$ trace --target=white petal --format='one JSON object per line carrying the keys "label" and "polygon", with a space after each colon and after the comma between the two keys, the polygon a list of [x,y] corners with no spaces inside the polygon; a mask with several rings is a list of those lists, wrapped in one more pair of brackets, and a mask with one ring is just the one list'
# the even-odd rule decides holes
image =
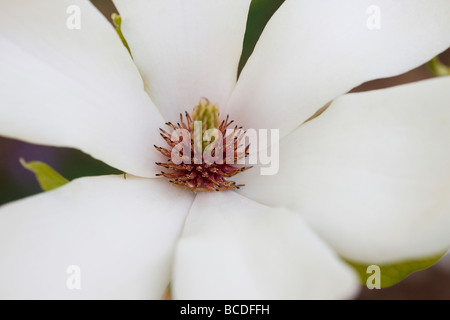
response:
{"label": "white petal", "polygon": [[216,193],[199,193],[196,198],[188,216],[182,237],[178,244],[175,258],[174,277],[172,287],[174,297],[178,299],[331,299],[352,297],[356,293],[358,288],[356,275],[336,255],[324,242],[319,239],[303,221],[300,216],[285,209],[266,207],[233,192],[220,192]]}
{"label": "white petal", "polygon": [[186,111],[191,112],[193,107],[198,104],[200,98],[205,97],[221,106],[225,105],[236,82],[238,65],[241,53],[250,0],[149,0],[114,0],[122,19],[122,31],[130,47],[134,60],[139,67],[145,81],[147,90],[167,121],[178,120],[178,113]]}
{"label": "white petal", "polygon": [[[325,0],[321,1],[299,0],[286,0],[269,22],[241,75],[226,112],[247,128],[279,128],[282,136],[292,131],[321,107],[333,99],[366,81],[400,74],[422,64],[450,46],[450,2],[446,0],[427,2],[420,0]],[[379,10],[380,29],[371,29],[376,24],[377,10]]]}
{"label": "white petal", "polygon": [[[160,299],[169,282],[174,247],[193,197],[190,193],[175,188],[160,179],[141,179],[128,176],[126,180],[121,176],[105,176],[75,180],[62,188],[4,206],[0,210],[0,298],[5,299]],[[76,275],[80,275],[80,289],[69,289],[77,284]]]}
{"label": "white petal", "polygon": [[[143,82],[132,60],[112,26],[87,0],[44,0],[40,1],[26,0],[18,1],[0,0],[0,99],[0,134],[34,143],[77,148],[119,169],[134,174],[148,177],[154,175],[156,152],[152,145],[160,139],[157,130],[164,121],[143,89]],[[76,22],[76,8],[80,9],[80,29],[69,29],[66,23]]]}
{"label": "white petal", "polygon": [[281,141],[280,150],[280,172],[273,176],[259,176],[258,169],[241,176],[246,185],[242,192],[253,199],[272,205],[283,205],[302,213],[307,220],[341,255],[356,261],[372,263],[386,263],[435,255],[446,251],[450,245],[450,118],[450,76],[372,92],[346,95],[334,101],[327,111],[319,117],[307,123]]}

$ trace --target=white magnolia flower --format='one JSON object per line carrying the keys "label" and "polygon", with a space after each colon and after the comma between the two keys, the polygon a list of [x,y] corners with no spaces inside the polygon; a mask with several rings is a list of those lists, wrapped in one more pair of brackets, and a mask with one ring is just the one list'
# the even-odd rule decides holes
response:
{"label": "white magnolia flower", "polygon": [[[344,94],[355,86],[372,79],[400,74],[431,59],[450,45],[450,3],[446,0],[368,0],[287,0],[270,20],[237,83],[237,70],[250,0],[115,0],[123,20],[122,30],[132,51],[133,61],[112,27],[89,2],[81,0],[0,0],[0,134],[34,143],[77,148],[136,177],[109,176],[80,178],[61,188],[3,206],[0,211],[0,298],[160,298],[170,282],[174,298],[350,298],[359,290],[355,273],[340,257],[363,263],[389,263],[435,255],[448,249],[450,220],[450,78],[441,78],[373,92]],[[280,129],[280,172],[273,176],[261,176],[255,168],[237,176],[247,185],[241,191],[193,192],[170,185],[165,178],[155,178],[159,156],[152,146],[162,142],[157,129],[197,104],[200,97],[206,97],[246,128]],[[66,28],[67,6],[75,4],[81,8],[81,29]],[[375,3],[381,9],[381,29],[367,28],[367,8]],[[70,265],[81,269],[81,290],[69,290],[66,285]],[[324,113],[306,124],[300,125],[327,102],[334,101]]]}

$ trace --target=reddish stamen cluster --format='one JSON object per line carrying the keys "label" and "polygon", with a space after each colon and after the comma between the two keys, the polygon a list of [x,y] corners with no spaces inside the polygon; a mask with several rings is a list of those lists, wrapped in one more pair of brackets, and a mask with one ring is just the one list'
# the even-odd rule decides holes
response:
{"label": "reddish stamen cluster", "polygon": [[[166,163],[156,162],[157,165],[173,171],[169,172],[160,171],[162,172],[156,176],[163,176],[169,179],[169,182],[176,186],[186,188],[195,191],[218,191],[239,189],[245,185],[242,184],[238,185],[232,181],[225,180],[252,167],[234,167],[237,160],[248,156],[249,144],[242,153],[237,150],[242,147],[241,141],[245,136],[245,132],[236,126],[226,136],[228,127],[235,121],[229,121],[229,117],[222,121],[217,129],[222,133],[223,139],[214,142],[215,149],[212,154],[214,157],[216,149],[223,154],[222,163],[206,163],[203,158],[203,154],[200,151],[201,159],[195,159],[199,156],[194,150],[195,146],[194,142],[193,121],[189,113],[186,111],[186,121],[184,121],[182,113],[180,116],[180,122],[175,125],[170,122],[166,123],[173,131],[183,129],[189,131],[191,139],[190,144],[186,149],[190,149],[190,154],[186,155],[182,154],[184,149],[179,150],[181,159],[183,159],[183,163],[179,164],[175,164],[172,160],[172,149],[183,141],[181,136],[178,141],[172,141],[171,134],[162,129],[160,134],[170,148],[165,148],[154,146],[162,155],[170,159]],[[233,151],[231,155],[226,153],[231,147]]]}

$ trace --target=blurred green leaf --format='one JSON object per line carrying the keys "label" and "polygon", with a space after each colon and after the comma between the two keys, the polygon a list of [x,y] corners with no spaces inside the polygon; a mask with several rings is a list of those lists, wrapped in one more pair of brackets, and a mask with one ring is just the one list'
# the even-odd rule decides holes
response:
{"label": "blurred green leaf", "polygon": [[446,252],[439,255],[418,260],[411,260],[398,263],[385,265],[373,263],[374,264],[363,264],[357,263],[344,259],[348,264],[356,270],[360,277],[361,284],[366,285],[368,278],[372,276],[373,272],[369,272],[368,267],[372,265],[377,265],[380,269],[380,284],[381,288],[384,288],[392,286],[396,284],[405,278],[412,273],[418,271],[428,268],[437,262]]}
{"label": "blurred green leaf", "polygon": [[47,191],[55,189],[69,182],[70,181],[66,179],[48,165],[42,162],[37,161],[27,162],[21,158],[20,162],[24,168],[34,173],[41,187],[45,191]]}
{"label": "blurred green leaf", "polygon": [[436,76],[446,76],[450,75],[450,67],[447,66],[440,61],[438,55],[428,62],[428,67],[431,72]]}
{"label": "blurred green leaf", "polygon": [[121,16],[115,13],[114,12],[111,16],[112,21],[116,28],[115,29],[123,44],[125,46],[129,53],[132,58],[132,56],[131,51],[127,42],[121,30],[121,25],[122,21]]}
{"label": "blurred green leaf", "polygon": [[280,7],[285,0],[253,0],[251,3],[248,18],[245,36],[244,37],[243,49],[240,61],[238,71],[238,75],[245,65],[248,59],[252,53],[257,42],[268,21],[279,7]]}

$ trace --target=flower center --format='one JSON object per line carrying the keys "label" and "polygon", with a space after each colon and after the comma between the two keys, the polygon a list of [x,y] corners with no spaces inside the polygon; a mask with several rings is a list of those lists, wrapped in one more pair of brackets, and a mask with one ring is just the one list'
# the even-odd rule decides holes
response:
{"label": "flower center", "polygon": [[220,121],[219,116],[219,107],[205,99],[201,99],[198,105],[194,107],[192,115],[185,111],[185,119],[180,113],[180,122],[175,125],[171,122],[166,123],[170,130],[170,133],[160,128],[161,136],[167,142],[168,148],[154,146],[162,155],[169,158],[166,163],[156,162],[156,164],[171,171],[162,171],[156,176],[165,176],[171,184],[195,191],[218,191],[239,189],[245,185],[238,185],[234,182],[227,179],[252,167],[236,167],[237,162],[248,156],[249,145],[245,147],[245,131],[240,127],[229,128],[234,121],[227,116],[224,120]]}

